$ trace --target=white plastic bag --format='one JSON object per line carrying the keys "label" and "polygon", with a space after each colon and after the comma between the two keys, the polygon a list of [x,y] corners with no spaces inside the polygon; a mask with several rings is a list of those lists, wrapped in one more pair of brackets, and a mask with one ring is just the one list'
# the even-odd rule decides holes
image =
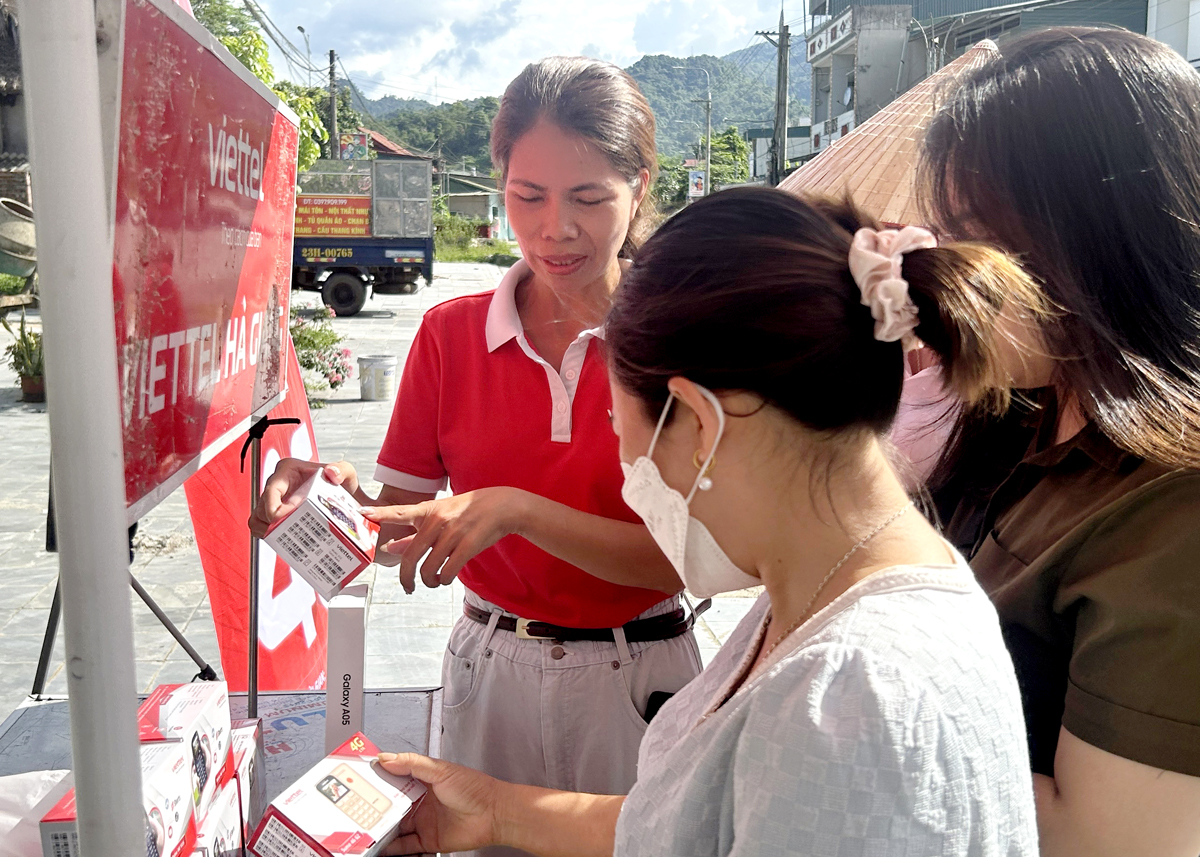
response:
{"label": "white plastic bag", "polygon": [[51,770],[0,777],[0,857],[41,857],[42,853],[39,826],[40,819],[68,792],[73,780],[70,770]]}

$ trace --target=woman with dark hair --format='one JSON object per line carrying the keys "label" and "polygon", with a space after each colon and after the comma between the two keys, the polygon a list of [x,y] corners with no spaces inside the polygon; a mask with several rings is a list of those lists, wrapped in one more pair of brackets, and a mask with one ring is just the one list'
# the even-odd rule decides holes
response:
{"label": "woman with dark hair", "polygon": [[1043,311],[1033,285],[1007,256],[979,244],[937,245],[926,230],[881,231],[846,205],[812,204],[776,190],[726,190],[686,208],[647,242],[622,280],[607,325],[614,422],[626,475],[623,493],[689,587],[718,593],[760,580],[766,591],[706,670],[664,706],[642,740],[637,783],[627,798],[515,786],[458,765],[408,754],[380,757],[386,769],[427,781],[431,790],[389,853],[424,853],[502,843],[544,855],[654,855],[881,854],[1034,857],[1037,847],[1032,788],[1018,690],[994,610],[963,559],[913,507],[884,450],[900,402],[905,352],[922,339],[941,357],[951,388],[966,401],[1001,404],[1007,389],[1003,349],[991,334],[1002,305],[1036,319]]}
{"label": "woman with dark hair", "polygon": [[948,234],[986,240],[1020,256],[1053,307],[1052,317],[1036,325],[1010,324],[1008,332],[1026,353],[1008,367],[1026,402],[1002,421],[968,408],[932,481],[949,537],[965,554],[996,605],[1022,688],[1037,796],[1043,855],[1194,857],[1200,849],[1200,75],[1176,52],[1149,38],[1119,30],[1062,28],[1038,32],[1002,46],[1000,57],[971,75],[943,106],[927,133],[922,170],[934,221]]}
{"label": "woman with dark hair", "polygon": [[[610,63],[558,56],[530,65],[510,83],[491,131],[493,160],[501,172],[509,218],[523,254],[493,292],[447,301],[426,313],[409,355],[375,476],[385,486],[377,500],[361,492],[353,467],[342,461],[327,470],[344,483],[382,525],[380,563],[399,563],[400,581],[411,594],[418,572],[426,587],[446,586],[459,575],[466,587],[464,614],[451,634],[444,665],[444,757],[528,784],[601,792],[625,792],[634,782],[637,748],[655,705],[699,673],[699,653],[679,596],[682,583],[638,517],[623,501],[606,366],[600,350],[604,321],[624,263],[651,227],[649,191],[657,169],[653,113],[631,77]],[[268,483],[251,526],[261,531],[292,508],[291,495],[317,465],[286,460]],[[434,499],[449,484],[454,496]]]}

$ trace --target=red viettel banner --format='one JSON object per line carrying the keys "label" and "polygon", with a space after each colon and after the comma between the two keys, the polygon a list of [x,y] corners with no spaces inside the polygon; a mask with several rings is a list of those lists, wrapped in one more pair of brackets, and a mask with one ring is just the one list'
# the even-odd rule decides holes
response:
{"label": "red viettel banner", "polygon": [[113,275],[124,428],[127,504],[133,521],[177,487],[211,455],[242,438],[252,419],[269,411],[284,395],[298,131],[295,115],[223,49],[192,17],[168,0],[126,0],[119,120],[117,131]]}
{"label": "red viettel banner", "polygon": [[[250,534],[246,523],[250,513],[249,487],[250,462],[247,458],[245,473],[240,471],[240,443],[227,447],[184,483],[208,589],[221,656],[222,674],[233,692],[247,690]],[[325,606],[312,589],[264,543],[259,542],[259,689],[264,690],[324,689],[328,619]],[[262,443],[264,484],[283,456],[317,461],[317,448],[306,398],[302,393],[290,396],[270,412],[271,418],[300,417],[302,425],[269,426]],[[288,338],[289,377],[299,380],[300,371]]]}

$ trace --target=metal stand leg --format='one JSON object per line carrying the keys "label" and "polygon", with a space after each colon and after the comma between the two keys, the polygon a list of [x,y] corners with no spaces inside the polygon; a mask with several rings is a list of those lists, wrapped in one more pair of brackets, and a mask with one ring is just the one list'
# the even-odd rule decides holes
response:
{"label": "metal stand leg", "polygon": [[56,637],[61,610],[61,593],[60,586],[56,582],[56,587],[47,624],[36,670],[31,696],[36,699],[41,697],[44,690],[45,682]]}
{"label": "metal stand leg", "polygon": [[[247,704],[247,717],[252,719],[258,717],[258,639],[259,609],[259,538],[252,536],[250,541],[249,594]],[[264,417],[252,426],[241,452],[241,466],[244,473],[247,451],[251,453],[250,501],[252,510],[258,505],[262,481],[261,466],[261,440],[271,425],[302,424],[299,418],[271,419]]]}
{"label": "metal stand leg", "polygon": [[183,634],[175,625],[139,582],[131,573],[130,578],[131,586],[164,627],[176,640],[200,669],[196,678],[203,681],[217,681],[218,677],[216,672],[187,640]]}
{"label": "metal stand leg", "polygon": [[[193,680],[214,681],[219,679],[216,672],[187,640],[182,633],[130,572],[130,581],[133,589],[159,620],[164,627],[184,649],[200,670]],[[57,583],[36,670],[31,696],[38,699],[42,696],[56,638],[61,610],[60,588]],[[47,530],[45,550],[49,553],[57,552],[57,536],[53,487],[53,480],[51,477],[46,522]],[[130,560],[133,561],[133,539],[138,526],[136,522],[128,529]]]}

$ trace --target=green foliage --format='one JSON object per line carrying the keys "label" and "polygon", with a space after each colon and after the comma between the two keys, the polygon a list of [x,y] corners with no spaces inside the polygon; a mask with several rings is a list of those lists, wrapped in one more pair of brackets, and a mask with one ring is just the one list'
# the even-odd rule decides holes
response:
{"label": "green foliage", "polygon": [[340,345],[345,339],[332,328],[331,319],[335,317],[333,311],[324,306],[319,306],[309,319],[301,315],[294,306],[291,310],[289,327],[300,367],[303,371],[305,388],[308,396],[310,407],[318,408],[323,406],[323,401],[313,398],[313,394],[327,390],[336,389],[349,380],[352,371],[351,350]]}
{"label": "green foliage", "polygon": [[[736,127],[730,127],[712,137],[712,157],[710,171],[711,189],[717,189],[725,185],[743,182],[749,180],[748,145]],[[660,160],[660,173],[653,190],[659,209],[665,213],[676,210],[686,203],[687,182],[689,169],[701,169],[703,166],[685,167],[681,156],[663,156]],[[702,162],[704,153],[703,140],[694,144],[689,156]]]}
{"label": "green foliage", "polygon": [[322,155],[322,145],[328,141],[328,131],[319,110],[318,105],[322,92],[319,88],[302,86],[282,79],[273,86],[274,92],[296,112],[300,120],[300,130],[298,168],[300,172],[308,170]]}
{"label": "green foliage", "polygon": [[[357,132],[358,128],[364,124],[364,117],[353,106],[354,98],[350,89],[344,86],[338,88],[337,109],[337,121],[339,133]],[[326,128],[329,129],[330,105],[329,93],[327,88],[313,87],[311,91],[320,117]],[[325,157],[332,157],[327,146]]]}
{"label": "green foliage", "polygon": [[372,127],[414,152],[436,154],[440,142],[442,157],[448,169],[456,171],[461,170],[465,159],[467,168],[474,167],[485,175],[492,171],[489,146],[491,124],[499,107],[499,100],[493,96],[466,101],[449,102],[423,109],[396,112],[374,121]]}
{"label": "green foliage", "polygon": [[[298,171],[306,171],[321,155],[323,146],[328,140],[329,97],[326,91],[319,87],[302,86],[285,80],[276,81],[269,59],[269,49],[261,29],[244,7],[229,0],[197,0],[192,5],[196,18],[253,74],[272,89],[298,116],[300,121],[300,136],[298,150]],[[339,92],[338,114],[339,127],[356,128],[360,123],[358,115],[350,106],[348,90]]]}
{"label": "green foliage", "polygon": [[[700,56],[683,59],[664,55],[647,55],[627,69],[638,83],[654,111],[657,125],[657,142],[660,155],[675,155],[692,151],[696,141],[704,136],[705,120],[706,79],[700,69],[706,70],[711,80],[712,108],[712,124],[714,128],[736,125],[741,128],[760,127],[773,121],[775,80],[774,49],[763,42],[771,61],[769,67],[751,63],[739,52],[727,58]],[[801,61],[804,55],[802,40],[795,39],[792,51],[791,89],[796,93],[801,83],[807,99],[807,64]],[[808,109],[797,104],[794,114],[797,118]]]}
{"label": "green foliage", "polygon": [[247,9],[239,2],[232,0],[192,0],[191,5],[195,18],[211,33],[219,39],[239,36],[247,31],[257,29],[255,22]]}
{"label": "green foliage", "polygon": [[0,274],[0,295],[11,295],[18,294],[24,291],[26,282],[25,278],[7,274]]}
{"label": "green foliage", "polygon": [[462,252],[473,245],[485,221],[475,220],[452,214],[445,210],[439,210],[435,205],[434,221],[435,260],[446,261],[462,261],[448,258],[449,255]]}
{"label": "green foliage", "polygon": [[436,255],[437,261],[450,262],[470,262],[486,264],[492,264],[504,267],[511,267],[518,259],[510,242],[497,239],[481,239],[479,243],[461,247],[457,246],[452,246],[443,250]]}
{"label": "green foliage", "polygon": [[14,337],[14,342],[5,349],[5,353],[8,358],[10,367],[20,377],[36,378],[44,376],[44,365],[42,335],[38,332],[27,329],[25,311],[22,309],[20,322],[16,331],[5,317],[0,317],[0,322],[8,333]]}

